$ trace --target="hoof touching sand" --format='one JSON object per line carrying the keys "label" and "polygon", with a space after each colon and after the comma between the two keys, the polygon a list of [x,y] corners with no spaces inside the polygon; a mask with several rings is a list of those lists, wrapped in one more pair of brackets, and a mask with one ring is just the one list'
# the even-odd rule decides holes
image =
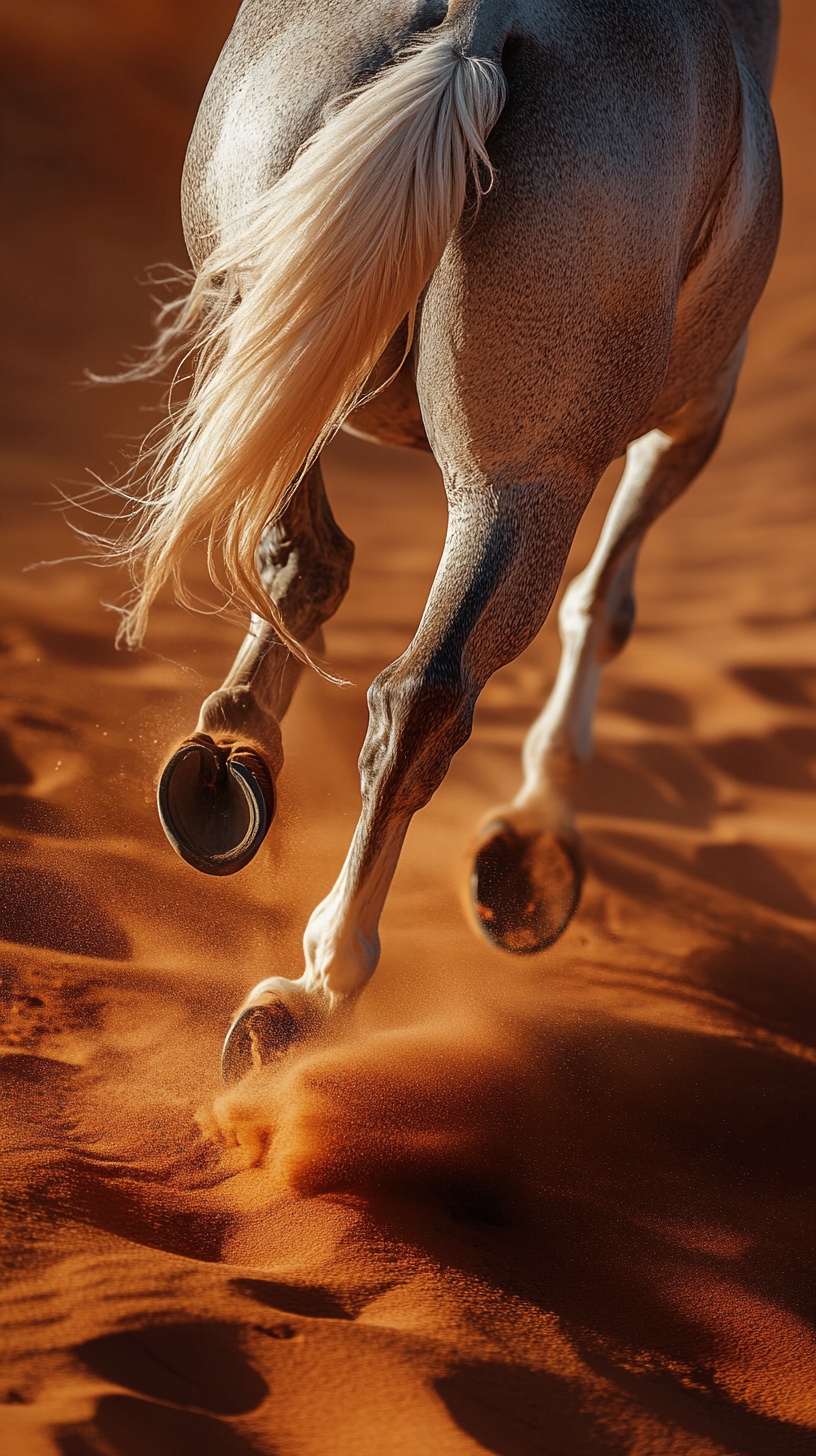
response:
{"label": "hoof touching sand", "polygon": [[230,1085],[240,1080],[251,1071],[273,1063],[284,1055],[298,1036],[297,1023],[283,1000],[276,998],[261,1005],[251,1006],[241,1011],[233,1022],[225,1039],[221,1060],[221,1068],[224,1081]]}

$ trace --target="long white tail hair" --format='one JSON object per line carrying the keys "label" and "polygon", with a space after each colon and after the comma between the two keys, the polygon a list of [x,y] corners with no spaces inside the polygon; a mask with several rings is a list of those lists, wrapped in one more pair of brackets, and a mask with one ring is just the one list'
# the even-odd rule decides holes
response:
{"label": "long white tail hair", "polygon": [[311,462],[359,401],[375,364],[406,316],[411,336],[416,305],[464,211],[469,178],[477,201],[494,177],[484,143],[505,102],[505,81],[497,63],[460,54],[447,37],[420,43],[347,99],[300,151],[290,168],[246,214],[229,222],[155,351],[157,359],[191,338],[195,369],[187,403],[171,409],[164,437],[151,450],[118,552],[130,565],[136,590],[122,620],[119,636],[132,645],[142,642],[152,601],[164,583],[172,578],[178,599],[193,605],[182,577],[183,558],[196,541],[207,540],[210,574],[232,602],[273,623],[293,652],[306,655],[286,629],[258,574],[256,554],[261,535],[282,510]]}

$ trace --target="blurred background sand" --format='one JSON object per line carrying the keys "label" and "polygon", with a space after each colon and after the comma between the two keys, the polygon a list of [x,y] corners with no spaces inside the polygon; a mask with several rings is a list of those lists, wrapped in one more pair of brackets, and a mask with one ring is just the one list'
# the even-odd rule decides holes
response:
{"label": "blurred background sand", "polygon": [[[235,626],[161,604],[140,654],[113,651],[115,582],[78,561],[24,573],[29,563],[77,555],[76,541],[50,504],[56,492],[114,469],[124,442],[150,426],[158,390],[81,388],[85,368],[106,372],[150,335],[150,290],[136,285],[150,263],[185,261],[178,218],[178,175],[197,102],[236,8],[222,0],[42,0],[0,7],[4,141],[3,582],[0,766],[4,1263],[0,1431],[8,1456],[190,1456],[497,1453],[501,1456],[709,1456],[808,1452],[815,1439],[811,1158],[805,1130],[816,1076],[816,631],[814,447],[813,5],[786,0],[775,103],[786,171],[786,218],[778,262],[755,319],[738,398],[718,454],[693,489],[650,534],[639,575],[637,632],[602,687],[595,758],[579,794],[590,872],[579,914],[560,944],[545,955],[513,962],[475,936],[464,909],[468,840],[481,814],[516,790],[522,735],[546,695],[559,654],[555,625],[486,688],[471,741],[411,831],[383,922],[383,960],[346,1041],[222,1097],[216,1060],[225,1022],[249,983],[270,971],[297,974],[305,918],[334,879],[355,822],[367,683],[411,640],[444,536],[444,501],[433,461],[343,438],[332,446],[325,471],[336,516],[358,547],[352,590],[326,635],[329,659],[351,688],[304,679],[286,724],[279,818],[255,864],[226,883],[198,876],[173,856],[156,823],[153,785],[164,756],[223,674],[241,634]],[[587,560],[615,482],[611,471],[581,525],[566,580]],[[237,1128],[241,1147],[227,1150],[204,1133]]]}

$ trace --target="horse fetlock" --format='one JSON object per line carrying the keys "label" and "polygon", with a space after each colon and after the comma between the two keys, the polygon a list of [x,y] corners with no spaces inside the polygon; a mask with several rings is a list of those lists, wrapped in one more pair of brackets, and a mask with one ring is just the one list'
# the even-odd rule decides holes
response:
{"label": "horse fetlock", "polygon": [[261,749],[273,780],[277,779],[283,765],[283,753],[281,729],[275,717],[262,706],[253,690],[247,686],[221,688],[210,694],[201,705],[196,732],[210,735],[216,741],[226,744],[251,743]]}
{"label": "horse fetlock", "polygon": [[557,803],[568,807],[569,797],[591,755],[591,723],[586,731],[583,723],[561,713],[534,725],[525,742],[523,756],[525,783],[522,793],[514,802],[518,805],[527,804],[538,807]]}
{"label": "horse fetlock", "polygon": [[251,1007],[260,1007],[280,1002],[284,1004],[301,1030],[312,1031],[324,1020],[330,1010],[330,999],[303,974],[297,979],[275,976],[266,978],[254,986],[245,999],[238,1014]]}
{"label": "horse fetlock", "polygon": [[312,993],[322,998],[333,1013],[360,992],[374,973],[380,958],[380,941],[376,931],[366,934],[325,902],[312,915],[304,937],[304,951],[307,963],[302,984]]}
{"label": "horse fetlock", "polygon": [[[483,822],[485,824],[500,815],[512,822],[519,834],[552,834],[573,842],[577,847],[580,841],[570,797],[567,792],[548,775],[547,782],[539,784],[534,792],[521,792],[506,809],[494,810]],[[578,769],[573,767],[573,779]],[[570,762],[574,765],[576,761],[572,758]]]}

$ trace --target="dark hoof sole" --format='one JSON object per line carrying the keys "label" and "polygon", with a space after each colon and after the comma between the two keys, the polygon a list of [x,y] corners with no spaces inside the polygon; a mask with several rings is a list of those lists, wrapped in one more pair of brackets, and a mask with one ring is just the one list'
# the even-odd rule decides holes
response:
{"label": "dark hoof sole", "polygon": [[162,772],[157,794],[158,813],[164,832],[176,852],[190,865],[203,873],[220,876],[232,874],[245,867],[258,852],[274,816],[274,787],[269,768],[257,750],[246,748],[225,748],[203,733],[177,748]]}
{"label": "dark hoof sole", "polygon": [[221,1073],[224,1081],[228,1086],[238,1082],[250,1071],[277,1061],[298,1038],[298,1028],[293,1016],[282,1000],[275,999],[264,1004],[249,1007],[237,1016],[227,1034],[221,1056]]}
{"label": "dark hoof sole", "polygon": [[509,822],[502,820],[488,826],[475,856],[471,880],[472,901],[481,932],[497,947],[515,954],[534,954],[551,946],[563,933],[575,913],[580,897],[583,874],[576,850],[565,841],[550,833],[519,833]]}

